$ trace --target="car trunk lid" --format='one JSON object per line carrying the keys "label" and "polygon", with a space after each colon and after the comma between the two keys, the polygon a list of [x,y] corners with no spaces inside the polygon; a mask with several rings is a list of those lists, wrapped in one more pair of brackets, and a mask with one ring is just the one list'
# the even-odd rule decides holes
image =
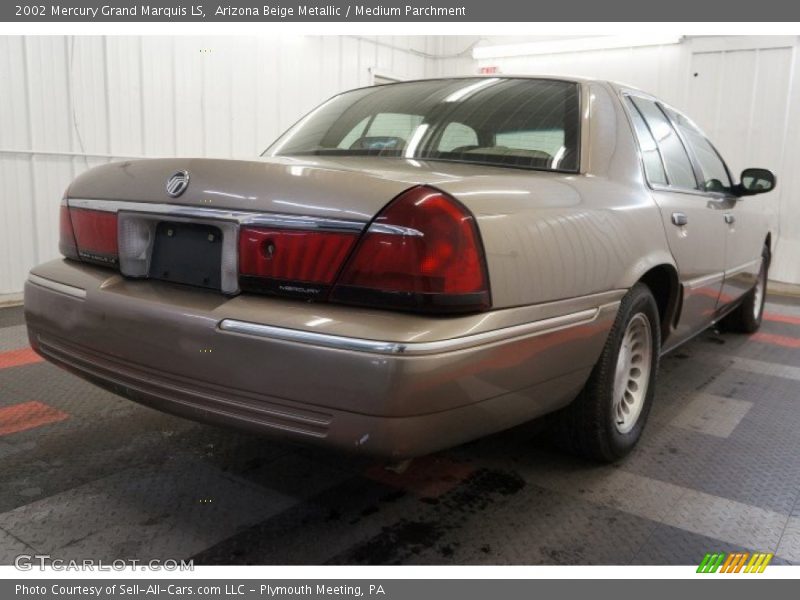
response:
{"label": "car trunk lid", "polygon": [[[245,291],[311,299],[340,299],[349,303],[389,306],[414,310],[453,312],[486,309],[490,303],[485,257],[471,205],[485,213],[487,194],[495,197],[497,188],[531,186],[536,174],[497,167],[376,157],[283,157],[252,160],[188,159],[160,159],[129,161],[101,166],[78,177],[69,188],[62,218],[62,247],[76,246],[73,258],[119,268],[123,275],[190,285],[234,294]],[[376,260],[368,260],[359,249],[368,245]],[[541,187],[559,185],[542,179]]]}
{"label": "car trunk lid", "polygon": [[[167,203],[173,205],[334,218],[367,222],[394,197],[405,189],[420,183],[443,183],[460,177],[441,173],[432,176],[431,169],[415,168],[401,160],[360,158],[346,160],[275,158],[252,160],[230,160],[199,158],[188,159],[171,158],[128,161],[101,166],[84,173],[73,182],[68,191],[69,198],[154,203]],[[186,171],[190,181],[181,195],[172,196],[167,192],[168,181],[173,175]]]}

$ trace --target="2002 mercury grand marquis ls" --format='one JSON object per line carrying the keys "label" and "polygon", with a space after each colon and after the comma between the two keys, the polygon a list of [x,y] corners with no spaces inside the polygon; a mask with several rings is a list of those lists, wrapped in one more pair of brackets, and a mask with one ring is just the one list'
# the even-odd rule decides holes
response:
{"label": "2002 mercury grand marquis ls", "polygon": [[497,77],[427,80],[354,90],[331,98],[285,133],[259,158],[251,160],[174,159],[140,160],[104,165],[82,174],[69,187],[61,204],[61,258],[33,268],[26,285],[25,306],[31,344],[48,360],[132,400],[178,415],[400,459],[451,446],[555,411],[551,426],[569,448],[602,461],[623,457],[640,438],[652,402],[659,356],[721,319],[731,330],[754,331],[761,321],[772,236],[761,199],[749,197],[774,188],[775,176],[763,169],[747,169],[736,183],[716,149],[686,116],[645,93],[609,82],[554,78]]}

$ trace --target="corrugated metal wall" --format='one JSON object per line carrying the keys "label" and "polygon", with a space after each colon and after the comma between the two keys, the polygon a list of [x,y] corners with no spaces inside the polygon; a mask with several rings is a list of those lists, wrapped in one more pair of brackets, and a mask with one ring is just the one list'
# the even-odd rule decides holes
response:
{"label": "corrugated metal wall", "polygon": [[[462,73],[474,73],[479,66],[497,66],[503,74],[569,74],[621,81],[655,94],[690,115],[706,132],[715,143],[735,174],[750,166],[768,167],[777,173],[779,182],[777,190],[766,196],[764,204],[776,217],[779,227],[779,237],[770,277],[780,281],[800,284],[800,133],[800,38],[793,36],[716,36],[684,39],[681,44],[660,46],[482,60],[470,65],[460,61],[456,64]],[[463,40],[445,42],[444,50],[464,44]],[[484,43],[505,43],[501,40],[488,39]]]}
{"label": "corrugated metal wall", "polygon": [[321,101],[342,90],[371,84],[371,70],[391,77],[419,78],[438,74],[438,62],[430,57],[438,51],[438,37],[394,37],[368,38],[336,37],[84,37],[40,36],[34,37],[0,37],[0,296],[19,293],[30,266],[57,256],[57,219],[60,197],[70,180],[89,167],[115,159],[143,156],[191,156],[248,157],[260,153],[277,135]]}

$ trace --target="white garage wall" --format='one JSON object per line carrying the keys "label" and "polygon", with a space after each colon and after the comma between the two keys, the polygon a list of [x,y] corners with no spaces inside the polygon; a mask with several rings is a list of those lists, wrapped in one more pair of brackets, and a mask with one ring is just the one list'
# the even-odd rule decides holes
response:
{"label": "white garage wall", "polygon": [[350,37],[43,37],[0,37],[0,301],[20,292],[28,269],[35,264],[57,256],[59,199],[70,180],[89,167],[116,159],[144,156],[190,156],[249,157],[259,153],[279,134],[310,109],[338,91],[371,84],[371,70],[396,78],[419,78],[438,74],[437,50],[441,39],[429,37],[354,38]]}
{"label": "white garage wall", "polygon": [[[777,217],[779,235],[770,278],[800,284],[800,133],[800,38],[794,36],[686,37],[679,45],[672,45],[481,60],[470,64],[459,61],[458,68],[462,74],[476,73],[481,66],[496,66],[503,74],[569,74],[621,81],[654,94],[687,113],[703,128],[725,157],[735,174],[750,166],[763,166],[777,172],[779,185],[765,203]],[[464,44],[464,39],[446,41],[443,50]],[[488,38],[481,43],[507,43],[509,40]]]}

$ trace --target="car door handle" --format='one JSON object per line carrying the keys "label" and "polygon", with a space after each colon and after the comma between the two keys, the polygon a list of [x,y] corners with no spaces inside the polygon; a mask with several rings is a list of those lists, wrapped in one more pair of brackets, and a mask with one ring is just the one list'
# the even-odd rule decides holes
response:
{"label": "car door handle", "polygon": [[730,214],[725,214],[724,217],[725,222],[730,225],[735,223],[736,220],[734,215]]}
{"label": "car door handle", "polygon": [[674,212],[671,216],[671,220],[673,224],[680,227],[688,224],[688,217],[684,213],[680,212]]}

